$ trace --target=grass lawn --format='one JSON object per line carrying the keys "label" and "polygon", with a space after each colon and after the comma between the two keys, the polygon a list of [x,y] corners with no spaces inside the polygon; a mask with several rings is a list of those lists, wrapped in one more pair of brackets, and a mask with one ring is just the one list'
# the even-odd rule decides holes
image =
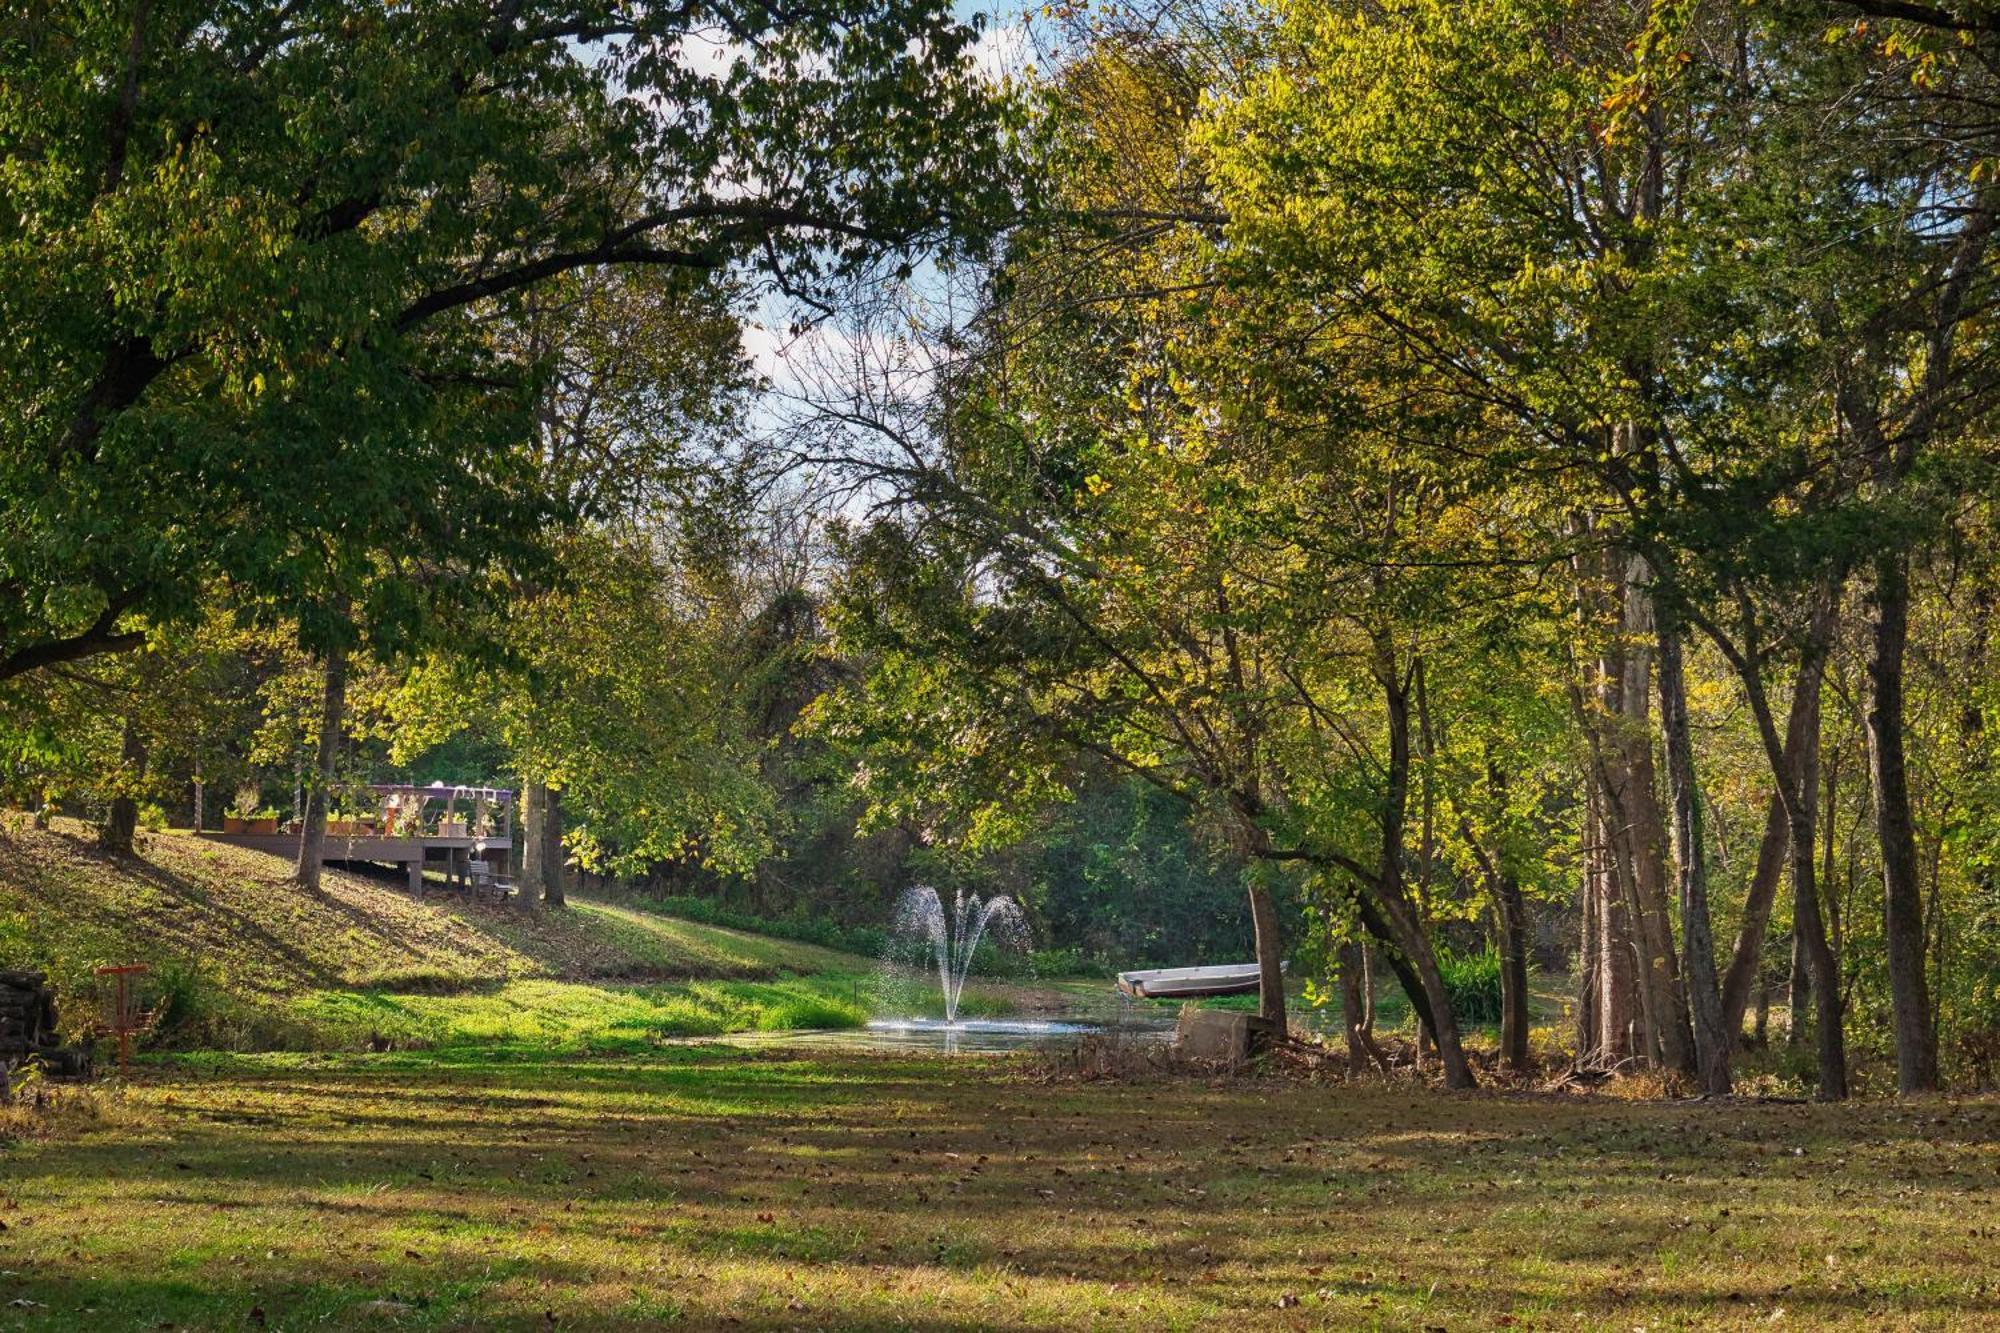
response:
{"label": "grass lawn", "polygon": [[[66,1023],[81,1026],[97,1013],[95,965],[144,961],[163,1019],[156,1041],[181,1047],[310,1050],[505,1044],[576,1053],[630,1052],[671,1038],[737,1031],[855,1026],[878,1010],[912,1014],[938,1011],[936,991],[884,977],[876,959],[604,903],[575,900],[565,912],[531,911],[438,893],[419,903],[408,896],[399,876],[379,878],[328,869],[319,895],[298,890],[281,858],[175,833],[144,834],[136,858],[108,858],[95,850],[90,830],[71,820],[40,831],[18,814],[0,815],[0,962],[48,970]],[[1005,989],[972,988],[967,1012],[1006,1013],[1013,1003]]]}
{"label": "grass lawn", "polygon": [[2000,1325],[2000,1104],[1990,1101],[1814,1106],[1670,1104],[1255,1082],[1048,1083],[1020,1062],[691,1046],[620,1059],[456,1052],[210,1057],[152,1069],[123,1094],[95,1093],[98,1113],[16,1120],[0,1164],[0,1328],[532,1328],[568,1327],[1281,1328],[1987,1327]]}

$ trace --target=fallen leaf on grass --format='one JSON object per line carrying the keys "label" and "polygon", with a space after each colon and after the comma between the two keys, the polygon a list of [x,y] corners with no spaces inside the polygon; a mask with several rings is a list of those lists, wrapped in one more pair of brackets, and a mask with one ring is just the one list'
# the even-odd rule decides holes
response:
{"label": "fallen leaf on grass", "polygon": [[354,1308],[359,1313],[388,1318],[394,1318],[414,1312],[415,1307],[407,1303],[388,1299],[377,1299],[361,1303]]}

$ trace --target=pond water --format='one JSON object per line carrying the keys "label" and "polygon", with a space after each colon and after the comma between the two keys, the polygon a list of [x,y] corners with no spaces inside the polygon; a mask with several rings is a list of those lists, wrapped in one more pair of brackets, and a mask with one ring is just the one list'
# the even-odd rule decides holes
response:
{"label": "pond water", "polygon": [[1116,1034],[1126,1040],[1163,1041],[1172,1036],[1173,1021],[1135,1017],[1129,1022],[1106,1023],[1048,1020],[965,1019],[949,1022],[938,1019],[876,1019],[856,1029],[747,1034],[736,1040],[757,1044],[774,1044],[889,1051],[932,1052],[973,1055],[1067,1046],[1091,1034]]}

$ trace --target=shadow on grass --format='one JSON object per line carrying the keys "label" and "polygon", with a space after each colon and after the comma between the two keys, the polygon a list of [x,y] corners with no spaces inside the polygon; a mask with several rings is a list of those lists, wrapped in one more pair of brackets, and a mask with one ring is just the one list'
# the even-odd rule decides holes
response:
{"label": "shadow on grass", "polygon": [[[190,1259],[167,1293],[160,1274],[135,1271],[120,1308],[209,1318],[249,1297],[301,1312],[316,1289],[354,1300],[490,1261],[493,1275],[452,1317],[499,1323],[529,1311],[504,1283],[529,1273],[541,1290],[592,1292],[670,1254],[679,1265],[748,1268],[759,1292],[784,1290],[788,1264],[874,1284],[809,1322],[878,1323],[883,1281],[1035,1282],[1056,1293],[1126,1284],[1186,1314],[1243,1318],[1303,1292],[1348,1323],[1379,1307],[1380,1323],[1559,1308],[1603,1321],[1676,1314],[1724,1323],[1781,1306],[1808,1324],[1920,1314],[1948,1324],[2000,1317],[1976,1244],[1946,1247],[1962,1219],[1928,1206],[1943,1192],[1964,1190],[1969,1217],[1992,1204],[2000,1105],[1924,1108],[1655,1105],[1492,1095],[1454,1097],[1398,1087],[1310,1088],[1175,1083],[1039,1085],[1003,1063],[686,1048],[642,1059],[590,1060],[471,1052],[358,1060],[210,1060],[149,1074],[171,1146],[154,1150],[115,1135],[49,1146],[8,1165],[31,1206],[102,1216],[91,1263],[43,1247],[21,1290],[51,1306],[110,1298],[102,1266],[167,1263],[217,1216],[260,1235],[345,1237],[318,1265],[293,1255],[271,1273]],[[1006,1304],[903,1311],[917,1328],[1008,1327]],[[722,1296],[698,1286],[653,1294],[698,1319],[720,1317]],[[748,1327],[797,1325],[782,1309],[728,1308]],[[617,1324],[588,1305],[565,1320]]]}

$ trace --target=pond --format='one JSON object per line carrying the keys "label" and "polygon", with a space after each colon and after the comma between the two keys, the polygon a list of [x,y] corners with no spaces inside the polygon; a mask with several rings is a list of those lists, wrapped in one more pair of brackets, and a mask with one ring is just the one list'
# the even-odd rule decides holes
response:
{"label": "pond", "polygon": [[924,1018],[872,1020],[860,1028],[741,1034],[724,1040],[746,1044],[978,1055],[1067,1046],[1093,1034],[1114,1034],[1126,1040],[1163,1043],[1174,1031],[1173,1019],[1135,1015],[1128,1021],[1105,1023],[1057,1020],[961,1019],[953,1022]]}

